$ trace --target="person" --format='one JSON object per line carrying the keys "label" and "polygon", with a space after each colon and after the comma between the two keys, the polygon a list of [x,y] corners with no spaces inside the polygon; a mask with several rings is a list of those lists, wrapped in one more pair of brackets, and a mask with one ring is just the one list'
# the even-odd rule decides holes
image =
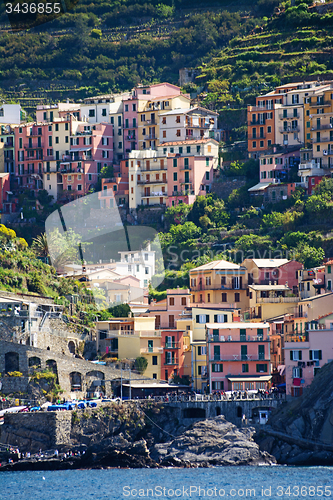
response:
{"label": "person", "polygon": [[245,413],[243,413],[242,418],[242,426],[245,426],[246,424],[246,417]]}

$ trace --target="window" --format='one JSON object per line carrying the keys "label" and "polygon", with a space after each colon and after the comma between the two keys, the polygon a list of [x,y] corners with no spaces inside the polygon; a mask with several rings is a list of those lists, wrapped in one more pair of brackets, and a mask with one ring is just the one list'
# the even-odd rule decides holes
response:
{"label": "window", "polygon": [[209,321],[209,315],[201,314],[200,315],[196,315],[196,323],[203,324],[208,323]]}
{"label": "window", "polygon": [[212,363],[212,372],[215,373],[219,372],[223,372],[223,364],[219,363]]}
{"label": "window", "polygon": [[240,341],[246,341],[246,329],[240,329]]}
{"label": "window", "polygon": [[303,374],[303,372],[302,368],[298,367],[294,367],[293,370],[293,378],[302,378]]}
{"label": "window", "polygon": [[198,346],[198,356],[205,355],[206,355],[206,346]]}
{"label": "window", "polygon": [[65,136],[65,143],[69,143],[69,137],[67,136]]}
{"label": "window", "polygon": [[264,360],[265,358],[265,346],[263,345],[259,345],[258,348],[258,359],[260,360]]}
{"label": "window", "polygon": [[227,302],[227,293],[222,293],[222,302]]}
{"label": "window", "polygon": [[181,304],[182,306],[186,306],[186,297],[182,297],[181,300]]}
{"label": "window", "polygon": [[259,373],[263,373],[267,372],[267,364],[256,364],[256,372]]}
{"label": "window", "polygon": [[210,178],[210,173],[208,170],[205,175],[206,180],[209,180]]}
{"label": "window", "polygon": [[173,161],[173,167],[177,167],[177,158],[174,158]]}
{"label": "window", "polygon": [[322,351],[320,350],[310,350],[309,353],[309,359],[312,360],[322,360]]}
{"label": "window", "polygon": [[95,117],[95,110],[94,109],[90,109],[89,112],[89,117]]}
{"label": "window", "polygon": [[77,184],[77,189],[78,191],[82,191],[82,186],[80,183],[78,186]]}
{"label": "window", "polygon": [[235,302],[240,302],[240,293],[236,292],[235,295]]}
{"label": "window", "polygon": [[65,130],[68,131],[69,129],[69,124],[67,123],[65,123]]}
{"label": "window", "polygon": [[211,285],[211,277],[206,277],[205,280],[206,285],[209,286]]}
{"label": "window", "polygon": [[247,363],[246,364],[242,364],[242,373],[247,373],[249,371],[249,367]]}
{"label": "window", "polygon": [[152,356],[152,365],[158,365],[158,360],[157,356]]}
{"label": "window", "polygon": [[302,360],[302,351],[300,350],[291,350],[290,353],[290,360],[296,361],[301,360]]}
{"label": "window", "polygon": [[173,180],[176,181],[177,181],[177,172],[174,172],[173,175]]}
{"label": "window", "polygon": [[103,108],[102,110],[102,114],[101,112],[102,116],[106,116],[107,115],[107,111],[106,108]]}
{"label": "window", "polygon": [[175,302],[174,297],[170,297],[169,301],[169,305],[172,306],[176,305],[175,304]]}

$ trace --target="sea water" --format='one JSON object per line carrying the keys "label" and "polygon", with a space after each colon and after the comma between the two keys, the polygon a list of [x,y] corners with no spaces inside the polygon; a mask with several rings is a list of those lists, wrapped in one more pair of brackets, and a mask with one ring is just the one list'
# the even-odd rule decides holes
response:
{"label": "sea water", "polygon": [[96,500],[157,499],[165,500],[184,499],[258,498],[263,499],[304,499],[333,498],[333,467],[299,467],[273,466],[245,467],[220,467],[204,469],[136,469],[80,470],[27,472],[0,472],[0,500],[81,500],[92,499]]}

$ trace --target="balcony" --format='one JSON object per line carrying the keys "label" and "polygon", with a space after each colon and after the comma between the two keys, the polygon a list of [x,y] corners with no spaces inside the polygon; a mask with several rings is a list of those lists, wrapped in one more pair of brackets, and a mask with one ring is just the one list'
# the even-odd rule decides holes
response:
{"label": "balcony", "polygon": [[209,361],[211,362],[220,361],[264,361],[269,362],[270,360],[270,354],[264,355],[254,354],[248,355],[250,354],[234,354],[229,356],[221,354],[222,355],[214,355],[209,357]]}
{"label": "balcony", "polygon": [[311,127],[311,131],[320,130],[322,130],[333,129],[333,124],[329,123],[331,124],[322,124],[318,126]]}
{"label": "balcony", "polygon": [[304,333],[300,333],[299,334],[295,333],[291,334],[286,334],[285,337],[285,345],[287,341],[288,342],[308,342],[309,340],[308,333]]}
{"label": "balcony", "polygon": [[270,342],[270,338],[268,336],[267,338],[260,336],[255,336],[247,335],[246,337],[242,338],[238,336],[230,336],[230,335],[226,337],[222,335],[215,335],[209,334],[208,337],[208,342],[240,342],[244,343],[251,342]]}
{"label": "balcony", "polygon": [[256,301],[258,302],[256,303],[284,303],[297,302],[299,301],[299,297],[257,297]]}
{"label": "balcony", "polygon": [[168,342],[170,343],[165,343],[164,349],[180,349],[180,343],[178,342]]}
{"label": "balcony", "polygon": [[248,137],[250,138],[248,139],[253,140],[261,140],[266,138],[266,135],[262,135],[256,136],[258,135],[252,136],[254,135]]}
{"label": "balcony", "polygon": [[13,148],[14,146],[14,145],[13,141],[10,141],[6,140],[8,141],[4,143],[4,148]]}
{"label": "balcony", "polygon": [[326,101],[322,100],[324,101],[311,102],[310,105],[312,107],[330,107],[332,103],[330,102],[332,101]]}
{"label": "balcony", "polygon": [[145,120],[140,123],[143,123],[147,125],[157,125],[157,121],[155,119],[153,120]]}
{"label": "balcony", "polygon": [[162,192],[152,192],[148,194],[149,193],[145,194],[147,193],[141,195],[142,198],[147,198],[162,197],[166,197],[167,195],[167,193],[160,191]]}
{"label": "balcony", "polygon": [[248,124],[249,126],[260,125],[262,126],[265,125],[265,118],[262,122],[262,120],[254,120],[248,121]]}
{"label": "balcony", "polygon": [[137,184],[167,184],[167,180],[166,179],[164,180],[143,180],[137,181]]}
{"label": "balcony", "polygon": [[299,132],[300,131],[300,127],[296,126],[298,127],[289,127],[285,128],[281,127],[279,128],[279,132],[284,134],[289,133]]}
{"label": "balcony", "polygon": [[281,114],[279,114],[279,119],[282,120],[290,120],[299,119],[300,116],[297,112],[297,115],[293,116],[284,116],[283,113]]}
{"label": "balcony", "polygon": [[161,354],[163,352],[163,348],[161,347],[147,347],[145,348],[141,348],[140,351],[141,354],[145,354],[149,353],[154,354]]}
{"label": "balcony", "polygon": [[222,290],[220,291],[229,290],[237,291],[240,290],[246,290],[247,286],[245,285],[234,287],[230,284],[231,285],[204,285],[190,286],[191,291],[203,291]]}
{"label": "balcony", "polygon": [[43,149],[44,147],[43,143],[38,145],[26,145],[25,144],[24,149],[28,150]]}
{"label": "balcony", "polygon": [[125,139],[127,140],[134,141],[136,142],[137,138],[136,136],[127,135],[126,137],[125,135]]}
{"label": "balcony", "polygon": [[143,139],[150,140],[156,140],[156,136],[152,134],[150,134],[142,136],[145,138]]}
{"label": "balcony", "polygon": [[176,359],[171,358],[173,359],[165,359],[164,365],[172,366],[173,365],[178,365],[178,359],[174,358]]}
{"label": "balcony", "polygon": [[312,142],[315,143],[326,143],[333,142],[333,136],[332,138],[328,136],[323,137],[317,138],[317,137],[312,139]]}

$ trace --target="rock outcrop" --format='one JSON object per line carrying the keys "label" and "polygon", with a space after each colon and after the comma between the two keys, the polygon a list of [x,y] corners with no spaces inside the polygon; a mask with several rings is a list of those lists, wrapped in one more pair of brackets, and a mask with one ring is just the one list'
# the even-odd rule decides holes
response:
{"label": "rock outcrop", "polygon": [[273,413],[267,425],[257,434],[256,439],[261,449],[273,454],[279,463],[291,465],[333,465],[333,362],[325,365],[318,373],[310,386],[302,396],[282,406]]}
{"label": "rock outcrop", "polygon": [[223,465],[246,465],[269,464],[276,463],[276,460],[266,452],[261,452],[252,437],[255,431],[254,428],[246,428],[238,429],[236,426],[225,420],[224,416],[220,416],[195,423],[192,427],[170,442],[155,445],[151,456],[157,461],[164,465],[183,465],[187,463],[198,466]]}

